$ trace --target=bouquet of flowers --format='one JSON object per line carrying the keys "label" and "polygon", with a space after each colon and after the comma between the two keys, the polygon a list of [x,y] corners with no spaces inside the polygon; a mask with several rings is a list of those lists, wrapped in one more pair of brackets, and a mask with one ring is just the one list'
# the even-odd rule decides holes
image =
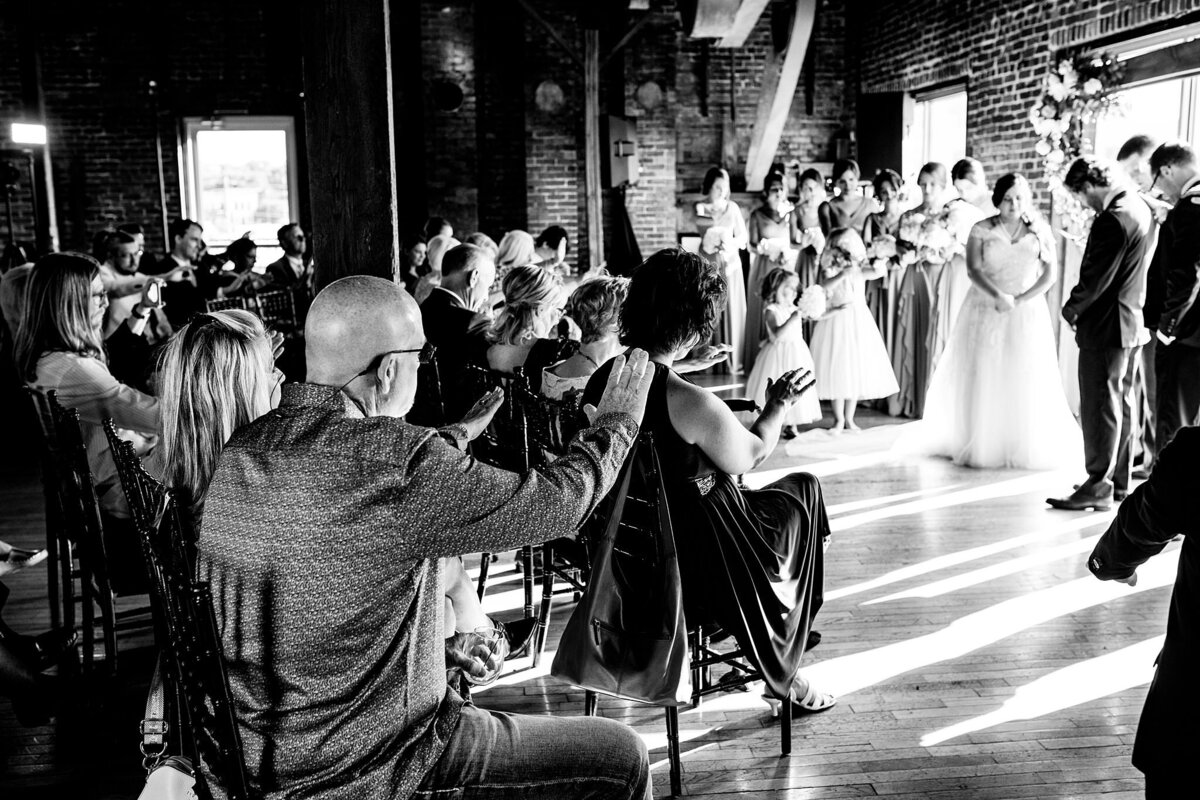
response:
{"label": "bouquet of flowers", "polygon": [[932,264],[945,263],[951,259],[958,244],[956,237],[951,233],[942,216],[927,218],[922,226],[918,241],[918,259]]}
{"label": "bouquet of flowers", "polygon": [[801,249],[811,246],[819,253],[824,249],[826,239],[819,226],[802,229],[799,247]]}
{"label": "bouquet of flowers", "polygon": [[704,232],[701,244],[702,253],[715,254],[728,249],[732,250],[732,230],[726,226],[711,226]]}
{"label": "bouquet of flowers", "polygon": [[900,253],[897,244],[896,238],[887,234],[880,234],[875,236],[867,247],[867,255],[868,259],[876,269],[888,269],[893,268],[899,264]]}
{"label": "bouquet of flowers", "polygon": [[796,263],[798,252],[792,246],[788,237],[776,237],[761,239],[758,246],[758,252],[765,255],[772,261],[786,267],[791,268]]}
{"label": "bouquet of flowers", "polygon": [[824,315],[827,307],[827,299],[825,289],[818,284],[812,284],[804,290],[797,302],[797,307],[802,317],[806,319],[817,319]]}

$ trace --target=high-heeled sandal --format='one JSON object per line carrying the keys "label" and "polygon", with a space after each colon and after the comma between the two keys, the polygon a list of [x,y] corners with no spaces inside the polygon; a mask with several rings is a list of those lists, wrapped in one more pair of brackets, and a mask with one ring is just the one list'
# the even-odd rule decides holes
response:
{"label": "high-heeled sandal", "polygon": [[[810,714],[825,711],[837,704],[837,698],[833,694],[821,691],[815,688],[813,684],[809,683],[808,691],[802,699],[798,701],[789,694],[793,714]],[[778,718],[782,707],[782,701],[773,695],[765,693],[761,696],[770,708],[772,717]]]}

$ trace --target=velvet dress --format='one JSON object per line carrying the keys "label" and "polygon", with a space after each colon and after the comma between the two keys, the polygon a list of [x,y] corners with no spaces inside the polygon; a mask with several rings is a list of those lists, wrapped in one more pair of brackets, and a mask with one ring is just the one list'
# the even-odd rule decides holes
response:
{"label": "velvet dress", "polygon": [[[813,475],[795,472],[760,490],[740,490],[733,477],[720,471],[698,447],[681,440],[670,420],[667,402],[667,380],[670,370],[654,364],[655,373],[641,429],[654,434],[678,552],[685,612],[689,625],[701,622],[716,623],[735,638],[745,654],[760,669],[772,694],[785,698],[799,669],[811,623],[823,602],[823,540],[830,532],[821,486]],[[596,405],[606,385],[612,364],[610,360],[595,373],[584,394],[584,402]]]}

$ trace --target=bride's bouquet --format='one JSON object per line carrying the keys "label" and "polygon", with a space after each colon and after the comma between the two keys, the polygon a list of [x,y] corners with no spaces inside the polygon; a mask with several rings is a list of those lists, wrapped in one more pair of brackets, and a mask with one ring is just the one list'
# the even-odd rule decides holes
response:
{"label": "bride's bouquet", "polygon": [[824,315],[827,308],[827,297],[824,288],[818,284],[812,284],[804,290],[797,302],[797,308],[803,319],[817,319]]}
{"label": "bride's bouquet", "polygon": [[941,216],[928,218],[922,226],[920,235],[918,239],[918,259],[927,263],[940,264],[949,261],[953,256],[958,243],[956,238],[947,227]]}

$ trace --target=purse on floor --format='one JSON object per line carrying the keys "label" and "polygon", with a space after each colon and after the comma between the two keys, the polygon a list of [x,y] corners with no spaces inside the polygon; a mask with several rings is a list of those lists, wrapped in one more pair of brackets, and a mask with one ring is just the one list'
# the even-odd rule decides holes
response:
{"label": "purse on floor", "polygon": [[[661,705],[677,705],[689,702],[691,694],[687,635],[679,567],[657,452],[651,435],[642,434],[627,459],[612,499],[607,526],[594,551],[590,582],[563,632],[550,673],[577,686],[625,699]],[[648,521],[657,529],[652,541],[631,542],[635,547],[617,547],[622,518],[625,513],[632,477],[638,465],[642,475],[655,475],[657,484],[645,489],[657,494],[656,515]]]}
{"label": "purse on floor", "polygon": [[168,725],[165,713],[165,688],[162,675],[161,657],[156,663],[147,698],[144,718],[141,724],[143,765],[147,772],[147,780],[137,800],[196,800],[195,788],[195,772],[191,760],[183,756],[166,756]]}

